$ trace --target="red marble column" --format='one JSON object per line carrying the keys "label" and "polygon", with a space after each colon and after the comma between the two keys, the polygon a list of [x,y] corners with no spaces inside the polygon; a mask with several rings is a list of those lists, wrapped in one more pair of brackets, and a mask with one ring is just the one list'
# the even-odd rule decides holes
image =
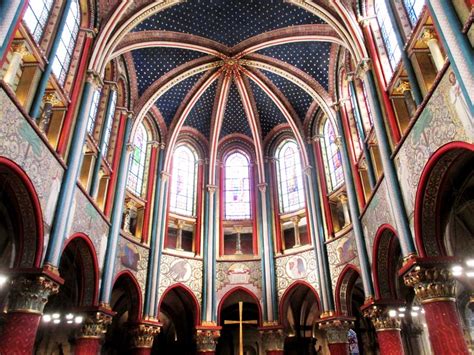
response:
{"label": "red marble column", "polygon": [[328,344],[328,347],[331,355],[347,355],[348,353],[348,343],[335,343],[333,344]]}
{"label": "red marble column", "polygon": [[103,337],[112,321],[113,312],[105,308],[98,307],[93,310],[89,310],[78,337],[76,340],[75,355],[96,355],[100,353],[102,344]]}
{"label": "red marble column", "polygon": [[435,354],[452,355],[465,355],[469,354],[466,342],[461,325],[461,319],[456,307],[455,299],[456,291],[456,282],[451,273],[451,260],[440,258],[425,258],[413,260],[411,264],[405,266],[400,272],[404,277],[405,284],[414,288],[415,294],[420,301],[425,312],[425,316],[429,333],[430,343]]}
{"label": "red marble column", "polygon": [[94,355],[98,354],[101,348],[101,338],[99,337],[81,337],[83,338],[78,338],[76,341],[75,351],[75,355]]}
{"label": "red marble column", "polygon": [[134,355],[150,355],[151,353],[151,348],[134,348],[136,349],[132,349],[130,353]]}
{"label": "red marble column", "polygon": [[377,338],[379,346],[380,352],[383,355],[387,354],[394,355],[401,355],[405,354],[401,337],[400,329],[384,329],[377,331]]}
{"label": "red marble column", "polygon": [[46,274],[40,273],[18,276],[12,280],[8,298],[8,309],[5,322],[0,338],[0,354],[32,354],[37,331],[39,326],[43,310],[48,300],[49,296],[58,292],[62,279],[47,271]]}
{"label": "red marble column", "polygon": [[266,353],[266,355],[283,355],[284,353],[284,351],[282,350],[268,350]]}

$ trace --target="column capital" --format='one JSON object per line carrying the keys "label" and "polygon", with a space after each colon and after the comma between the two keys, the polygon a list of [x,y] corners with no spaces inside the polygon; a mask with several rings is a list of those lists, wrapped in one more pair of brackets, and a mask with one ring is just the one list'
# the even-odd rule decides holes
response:
{"label": "column capital", "polygon": [[357,78],[361,78],[370,70],[372,65],[371,60],[370,58],[362,58],[358,64],[355,72],[355,75]]}
{"label": "column capital", "polygon": [[46,104],[51,104],[51,106],[56,106],[62,103],[62,101],[58,99],[57,95],[55,91],[47,91],[43,96],[43,102]]}
{"label": "column capital", "polygon": [[141,322],[130,325],[129,331],[131,342],[131,348],[135,349],[140,348],[151,348],[153,345],[154,337],[160,332],[161,328],[161,323],[153,322],[149,322],[143,321]]}
{"label": "column capital", "polygon": [[261,193],[265,193],[266,191],[267,185],[269,184],[265,183],[259,183],[257,186],[259,189]]}
{"label": "column capital", "polygon": [[110,309],[101,308],[100,309],[93,311],[88,312],[85,319],[79,334],[79,338],[101,338],[107,331],[107,327],[112,323],[112,319],[114,314]]}
{"label": "column capital", "polygon": [[262,338],[263,346],[265,351],[284,351],[284,345],[286,334],[282,326],[276,325],[272,326],[266,326],[259,328],[259,332]]}
{"label": "column capital", "polygon": [[205,326],[203,327],[196,327],[196,336],[197,352],[215,352],[218,338],[220,337],[220,333],[221,327],[216,326],[210,327]]}
{"label": "column capital", "polygon": [[88,82],[95,86],[95,87],[100,88],[104,85],[103,79],[101,78],[100,74],[95,71],[89,70],[87,72],[86,78],[86,82]]}
{"label": "column capital", "polygon": [[394,92],[397,94],[403,94],[407,91],[411,91],[411,86],[408,80],[400,79],[397,86],[394,88]]}
{"label": "column capital", "polygon": [[327,338],[328,344],[342,344],[348,342],[348,336],[347,336],[349,329],[353,328],[354,324],[355,318],[351,317],[340,316],[331,317],[325,318],[317,322],[319,329],[325,332]]}
{"label": "column capital", "polygon": [[452,275],[451,266],[455,260],[447,260],[444,258],[425,260],[415,258],[410,261],[404,266],[400,272],[403,276],[404,282],[407,286],[414,288],[415,294],[422,304],[439,301],[455,301],[456,287],[456,282]]}
{"label": "column capital", "polygon": [[212,184],[208,184],[207,186],[206,184],[206,187],[210,194],[214,194],[217,188],[217,186]]}
{"label": "column capital", "polygon": [[396,330],[400,331],[401,327],[401,320],[397,317],[393,317],[389,315],[389,309],[394,308],[401,306],[403,303],[383,303],[379,301],[372,302],[364,304],[361,308],[364,317],[369,318],[377,331]]}
{"label": "column capital", "polygon": [[428,45],[428,42],[432,40],[437,40],[435,32],[433,29],[434,28],[425,27],[422,31],[420,36],[420,40],[426,45]]}
{"label": "column capital", "polygon": [[25,55],[29,54],[29,52],[27,48],[26,43],[24,40],[19,40],[21,41],[13,41],[11,47],[12,52],[15,53],[19,54],[21,57],[22,59]]}

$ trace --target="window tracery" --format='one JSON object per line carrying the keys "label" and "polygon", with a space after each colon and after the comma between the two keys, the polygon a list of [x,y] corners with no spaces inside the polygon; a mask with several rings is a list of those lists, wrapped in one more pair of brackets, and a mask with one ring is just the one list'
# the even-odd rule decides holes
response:
{"label": "window tracery", "polygon": [[251,218],[250,182],[250,168],[248,158],[241,151],[237,151],[230,154],[225,160],[224,177],[224,189],[225,219],[230,220],[243,220]]}
{"label": "window tracery", "polygon": [[103,156],[106,157],[110,146],[110,141],[111,137],[114,118],[117,100],[117,92],[114,90],[112,90],[111,95],[112,95],[111,102],[109,109],[108,115],[105,120],[106,123],[104,140],[105,144],[104,149]]}
{"label": "window tracery", "polygon": [[327,119],[324,124],[323,129],[323,152],[324,162],[326,173],[326,178],[328,185],[329,190],[333,191],[339,187],[343,181],[343,173],[342,168],[341,157],[339,149],[336,142],[336,135],[330,120]]}
{"label": "window tracery", "polygon": [[424,6],[425,0],[403,0],[404,6],[408,15],[408,17],[413,28],[415,26],[418,21],[420,15]]}
{"label": "window tracery", "polygon": [[98,110],[100,100],[101,92],[100,90],[96,90],[93,95],[91,106],[89,113],[88,119],[87,130],[90,136],[93,136],[94,132],[95,126]]}
{"label": "window tracery", "polygon": [[26,25],[30,31],[34,40],[38,43],[41,39],[53,4],[53,0],[37,0],[33,1],[29,1],[23,20]]}
{"label": "window tracery", "polygon": [[392,74],[401,57],[401,50],[398,44],[396,34],[396,29],[390,18],[388,11],[387,5],[385,1],[375,1],[375,12],[387,54],[390,63],[391,69],[390,75]]}
{"label": "window tracery", "polygon": [[127,185],[128,189],[133,193],[138,196],[142,195],[143,186],[145,170],[147,150],[148,133],[143,123],[141,123],[138,128],[133,142],[134,148],[131,158],[130,162]]}

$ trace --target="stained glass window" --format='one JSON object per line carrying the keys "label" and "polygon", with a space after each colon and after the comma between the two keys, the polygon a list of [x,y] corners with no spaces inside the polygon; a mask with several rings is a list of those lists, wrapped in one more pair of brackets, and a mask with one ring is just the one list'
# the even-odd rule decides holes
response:
{"label": "stained glass window", "polygon": [[30,31],[34,40],[39,43],[45,28],[53,2],[53,0],[35,0],[30,2],[29,0],[27,8],[24,15],[23,21]]}
{"label": "stained glass window", "polygon": [[105,134],[104,139],[105,144],[103,153],[102,153],[104,157],[106,157],[110,145],[110,141],[115,112],[117,98],[117,94],[115,90],[114,90],[112,91],[111,92],[111,102],[106,120]]}
{"label": "stained glass window", "polygon": [[375,1],[375,11],[376,15],[379,25],[382,37],[385,45],[388,58],[391,66],[392,72],[399,61],[401,57],[401,51],[397,41],[396,34],[396,30],[394,26],[388,13],[387,5],[384,0]]}
{"label": "stained glass window", "polygon": [[425,0],[403,0],[410,22],[413,27],[415,26],[417,22],[422,10],[425,3]]}
{"label": "stained glass window", "polygon": [[175,151],[173,157],[173,162],[171,183],[170,206],[170,211],[183,215],[190,216],[195,216],[196,196],[197,164],[197,157],[194,151],[187,145],[180,145]]}
{"label": "stained glass window", "polygon": [[285,140],[279,147],[276,154],[277,162],[278,185],[279,195],[280,210],[282,213],[286,213],[298,210],[304,208],[305,204],[304,191],[302,176],[302,169],[299,151],[296,142],[292,140]]}
{"label": "stained glass window", "polygon": [[224,185],[225,213],[225,219],[231,219],[235,220],[250,219],[251,215],[250,190],[250,181],[249,177],[250,173],[249,160],[242,152],[235,152],[230,154],[225,161],[225,170],[224,174],[225,178]]}
{"label": "stained glass window", "polygon": [[131,157],[130,162],[128,176],[127,186],[132,192],[138,196],[142,195],[147,151],[148,134],[146,129],[142,122],[137,129],[133,143],[134,145],[134,150]]}
{"label": "stained glass window", "polygon": [[97,114],[100,98],[100,90],[96,90],[93,95],[91,106],[89,112],[87,128],[89,135],[93,136],[95,125]]}
{"label": "stained glass window", "polygon": [[80,8],[78,0],[73,0],[70,8],[67,14],[65,27],[60,35],[60,42],[53,63],[53,72],[62,86],[64,84],[71,60],[80,26]]}
{"label": "stained glass window", "polygon": [[326,174],[326,177],[328,188],[331,191],[335,190],[343,181],[343,174],[340,151],[339,150],[336,143],[336,135],[331,122],[327,119],[323,127],[323,139],[321,140]]}

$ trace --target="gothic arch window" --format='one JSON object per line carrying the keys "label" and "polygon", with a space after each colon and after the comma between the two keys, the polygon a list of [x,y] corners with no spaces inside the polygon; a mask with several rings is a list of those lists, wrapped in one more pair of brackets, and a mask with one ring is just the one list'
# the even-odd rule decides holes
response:
{"label": "gothic arch window", "polygon": [[143,188],[146,163],[147,151],[147,143],[149,139],[147,130],[142,122],[138,128],[135,135],[133,143],[134,147],[130,162],[127,185],[128,189],[137,196],[141,196]]}
{"label": "gothic arch window", "polygon": [[106,123],[104,140],[105,144],[103,154],[104,157],[107,157],[108,149],[109,151],[111,137],[112,133],[112,129],[114,121],[115,112],[117,100],[117,93],[114,89],[111,92],[111,102],[110,106],[109,111],[105,120]]}
{"label": "gothic arch window", "polygon": [[323,126],[322,147],[326,176],[326,180],[330,191],[333,191],[339,187],[343,182],[343,175],[341,157],[340,152],[337,146],[336,141],[336,135],[333,127],[329,119],[326,120]]}
{"label": "gothic arch window", "polygon": [[87,129],[90,136],[93,136],[97,115],[97,113],[99,105],[101,93],[99,89],[94,92],[91,104],[91,107],[89,111]]}
{"label": "gothic arch window", "polygon": [[414,27],[418,21],[420,15],[424,6],[425,2],[425,0],[403,0],[404,6],[407,12],[412,27]]}
{"label": "gothic arch window", "polygon": [[173,156],[173,162],[171,182],[170,201],[170,211],[181,215],[190,216],[195,216],[196,212],[196,198],[197,166],[198,162],[197,155],[189,146],[182,144],[176,149]]}
{"label": "gothic arch window", "polygon": [[78,35],[80,24],[80,8],[78,0],[73,0],[70,8],[67,14],[65,27],[60,35],[60,41],[53,64],[53,72],[61,85],[63,85],[65,81]]}
{"label": "gothic arch window", "polygon": [[278,148],[276,153],[277,165],[278,189],[280,212],[285,213],[296,211],[302,209],[305,205],[303,182],[302,175],[302,169],[299,151],[296,142],[293,140],[285,140]]}
{"label": "gothic arch window", "polygon": [[251,192],[250,187],[250,166],[248,157],[242,151],[235,151],[225,158],[224,175],[224,202],[225,220],[245,220],[251,218],[251,203],[250,196]]}
{"label": "gothic arch window", "polygon": [[381,34],[385,47],[390,64],[391,68],[390,76],[392,74],[401,57],[401,50],[398,44],[396,36],[396,29],[389,15],[387,5],[385,1],[375,1],[375,12],[378,23],[380,28]]}
{"label": "gothic arch window", "polygon": [[44,31],[51,9],[53,4],[53,0],[37,0],[33,1],[29,1],[23,20],[26,25],[30,31],[34,40],[38,43],[40,40]]}

